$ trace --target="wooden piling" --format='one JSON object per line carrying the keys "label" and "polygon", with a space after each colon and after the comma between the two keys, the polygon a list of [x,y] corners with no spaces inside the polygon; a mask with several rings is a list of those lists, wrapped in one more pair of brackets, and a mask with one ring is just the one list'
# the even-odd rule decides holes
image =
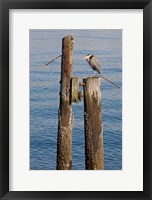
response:
{"label": "wooden piling", "polygon": [[89,170],[103,170],[104,168],[104,160],[103,139],[102,123],[101,102],[101,79],[97,77],[88,77],[90,78],[85,78],[83,79],[84,87],[84,115],[85,135],[85,145],[86,165],[86,169]]}
{"label": "wooden piling", "polygon": [[57,152],[57,170],[67,170],[71,169],[72,163],[72,127],[73,117],[71,104],[70,95],[70,83],[72,75],[73,54],[73,48],[74,40],[72,36],[67,36],[62,39],[62,51],[61,72],[61,79],[60,98],[59,119],[58,127],[58,131]]}
{"label": "wooden piling", "polygon": [[79,78],[77,77],[72,77],[71,82],[71,102],[74,103],[72,102],[78,103],[78,102],[79,98],[78,100],[79,86]]}

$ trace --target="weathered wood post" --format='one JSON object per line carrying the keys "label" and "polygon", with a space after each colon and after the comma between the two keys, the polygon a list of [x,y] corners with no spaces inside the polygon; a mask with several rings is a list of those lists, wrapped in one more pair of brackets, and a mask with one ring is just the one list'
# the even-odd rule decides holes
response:
{"label": "weathered wood post", "polygon": [[86,169],[89,170],[97,170],[104,169],[104,160],[103,139],[102,123],[101,102],[101,87],[100,89],[101,83],[101,79],[97,77],[90,77],[86,78],[83,78],[84,88],[83,86],[84,94],[84,115],[85,135],[85,144],[86,164]]}
{"label": "weathered wood post", "polygon": [[57,152],[57,170],[67,170],[71,169],[72,163],[72,127],[73,117],[71,104],[70,93],[70,85],[72,74],[73,54],[73,48],[74,40],[72,36],[67,36],[62,39],[62,51],[61,72],[61,78],[60,99],[59,118],[58,131]]}

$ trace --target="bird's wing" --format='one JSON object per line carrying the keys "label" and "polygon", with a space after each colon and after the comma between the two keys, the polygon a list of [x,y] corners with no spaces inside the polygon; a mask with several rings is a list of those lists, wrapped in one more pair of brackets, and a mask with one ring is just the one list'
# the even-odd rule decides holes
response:
{"label": "bird's wing", "polygon": [[91,62],[91,63],[93,66],[94,67],[99,71],[101,72],[101,66],[97,58],[96,57],[92,57]]}

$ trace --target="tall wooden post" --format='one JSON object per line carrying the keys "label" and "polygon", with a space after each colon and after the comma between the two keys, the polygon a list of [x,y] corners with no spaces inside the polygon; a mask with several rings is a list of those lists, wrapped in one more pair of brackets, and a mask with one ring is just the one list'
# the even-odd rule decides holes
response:
{"label": "tall wooden post", "polygon": [[67,170],[71,169],[72,163],[72,127],[73,117],[71,104],[70,93],[70,83],[72,75],[73,54],[73,46],[74,40],[72,36],[67,36],[62,39],[62,52],[61,73],[61,81],[60,98],[59,119],[58,131],[57,152],[57,169],[60,170]]}
{"label": "tall wooden post", "polygon": [[104,169],[104,160],[103,139],[102,123],[101,102],[101,87],[100,89],[101,83],[101,79],[97,77],[91,77],[87,78],[84,78],[83,81],[85,85],[84,86],[84,115],[85,135],[85,144],[86,164],[86,169],[89,170],[97,170]]}

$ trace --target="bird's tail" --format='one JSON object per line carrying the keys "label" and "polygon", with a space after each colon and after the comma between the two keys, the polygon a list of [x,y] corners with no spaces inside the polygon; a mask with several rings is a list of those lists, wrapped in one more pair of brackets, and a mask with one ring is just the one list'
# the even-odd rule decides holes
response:
{"label": "bird's tail", "polygon": [[101,74],[100,70],[97,70],[98,73]]}

